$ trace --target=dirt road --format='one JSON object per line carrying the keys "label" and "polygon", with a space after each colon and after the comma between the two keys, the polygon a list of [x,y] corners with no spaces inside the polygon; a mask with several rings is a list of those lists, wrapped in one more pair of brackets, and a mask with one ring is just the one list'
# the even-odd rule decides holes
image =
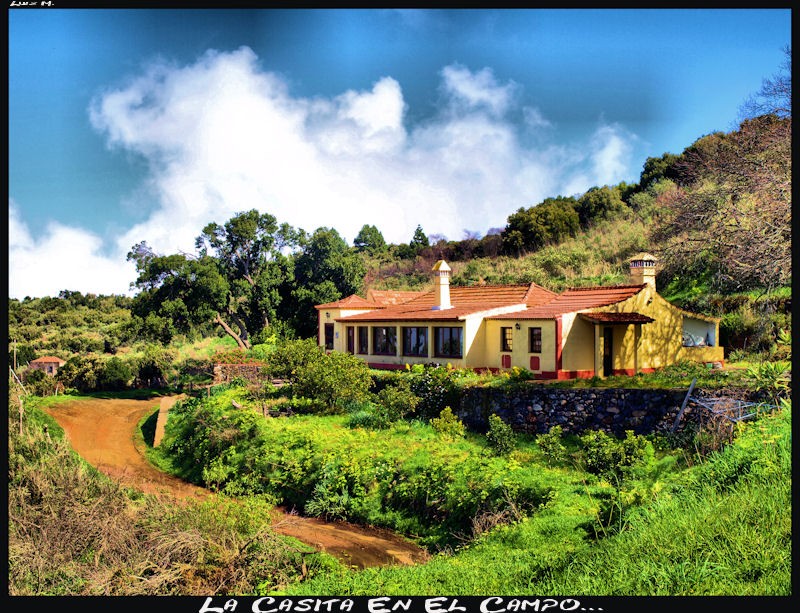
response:
{"label": "dirt road", "polygon": [[[47,411],[65,431],[74,450],[97,469],[125,485],[137,488],[147,493],[174,496],[179,498],[208,496],[209,491],[161,472],[149,464],[135,443],[134,434],[141,419],[146,415],[159,409],[159,400],[85,399],[52,406]],[[360,567],[421,563],[428,558],[428,554],[412,543],[388,531],[361,527],[341,522],[327,522],[314,518],[305,518],[275,508],[272,524],[277,532],[294,537],[315,548],[335,556],[349,565]]]}

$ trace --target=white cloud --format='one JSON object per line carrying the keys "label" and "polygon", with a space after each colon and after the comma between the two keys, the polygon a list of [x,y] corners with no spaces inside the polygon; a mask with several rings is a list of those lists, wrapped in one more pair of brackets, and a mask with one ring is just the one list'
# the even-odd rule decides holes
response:
{"label": "white cloud", "polygon": [[[521,206],[531,206],[548,197],[620,180],[632,137],[617,126],[601,125],[585,142],[566,147],[539,142],[535,148],[521,144],[520,134],[543,129],[549,138],[553,133],[548,119],[535,109],[521,109],[528,123],[523,127],[512,122],[519,87],[513,82],[499,83],[489,68],[474,72],[455,64],[441,71],[445,98],[440,113],[415,126],[407,126],[402,86],[389,75],[380,79],[367,91],[350,90],[330,99],[293,97],[282,78],[262,70],[254,53],[245,47],[230,53],[209,51],[191,66],[156,64],[123,86],[103,92],[90,105],[91,124],[107,138],[108,145],[144,156],[149,166],[147,218],[117,237],[114,256],[102,257],[99,238],[80,230],[51,224],[44,235],[34,240],[11,214],[18,238],[11,272],[15,288],[29,294],[87,287],[96,293],[124,291],[135,276],[124,264],[124,254],[143,239],[158,253],[191,252],[203,226],[212,221],[223,223],[236,213],[254,208],[310,232],[322,226],[334,227],[350,242],[365,223],[377,226],[388,242],[409,242],[418,223],[428,233],[458,239],[466,229],[481,233],[506,224],[508,215]],[[57,254],[65,270],[48,285],[44,279],[54,277],[45,257]],[[40,285],[22,280],[36,269]],[[56,239],[68,241],[69,249],[59,248]],[[67,287],[70,279],[85,286]]]}
{"label": "white cloud", "polygon": [[553,124],[548,120],[547,120],[539,109],[534,107],[525,107],[523,110],[523,115],[526,125],[530,128],[536,129],[547,128],[552,128]]}
{"label": "white cloud", "polygon": [[458,65],[452,65],[444,68],[441,72],[443,79],[443,89],[450,98],[450,103],[459,107],[464,106],[468,108],[484,108],[497,117],[502,116],[512,104],[517,87],[513,82],[500,86],[496,81],[493,73],[488,67],[474,73],[465,67]]}
{"label": "white cloud", "polygon": [[100,253],[102,242],[100,238],[84,230],[55,223],[48,224],[42,236],[34,239],[20,218],[17,205],[12,199],[9,203],[9,296],[13,298],[56,296],[62,290],[80,291],[84,293],[107,294],[126,294],[129,290],[129,282],[135,278],[135,267],[122,258],[110,258]]}

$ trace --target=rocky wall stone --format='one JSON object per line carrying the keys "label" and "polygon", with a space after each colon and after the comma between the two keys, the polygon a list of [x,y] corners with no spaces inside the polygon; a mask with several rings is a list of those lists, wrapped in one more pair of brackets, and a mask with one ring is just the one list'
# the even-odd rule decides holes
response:
{"label": "rocky wall stone", "polygon": [[268,377],[262,373],[262,370],[267,364],[216,364],[213,368],[213,380],[214,384],[226,383],[231,381],[236,378],[241,378],[246,380],[251,383],[260,383],[268,380]]}
{"label": "rocky wall stone", "polygon": [[[688,390],[614,389],[577,389],[555,388],[539,385],[522,385],[512,390],[484,387],[464,388],[457,414],[469,428],[481,431],[487,430],[489,414],[497,414],[516,431],[535,434],[548,432],[552,426],[560,425],[566,433],[579,434],[588,430],[601,430],[620,437],[628,429],[637,434],[668,431],[672,429]],[[682,429],[696,418],[690,402],[681,417],[678,428]]]}

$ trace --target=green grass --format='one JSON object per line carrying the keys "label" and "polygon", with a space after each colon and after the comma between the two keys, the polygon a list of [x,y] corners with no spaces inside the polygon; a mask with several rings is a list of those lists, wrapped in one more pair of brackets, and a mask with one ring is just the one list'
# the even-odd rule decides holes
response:
{"label": "green grass", "polygon": [[646,504],[630,508],[623,531],[595,541],[586,538],[584,525],[595,518],[589,499],[574,480],[571,486],[562,483],[552,503],[534,516],[512,525],[501,526],[455,553],[436,556],[427,564],[413,568],[397,567],[333,574],[290,587],[289,594],[301,595],[328,593],[347,595],[477,595],[482,594],[521,595],[525,594],[642,596],[791,595],[791,410],[785,410],[742,427],[740,435],[732,445],[681,475],[673,484],[663,486]]}
{"label": "green grass", "polygon": [[749,383],[743,370],[729,368],[721,369],[712,369],[703,364],[691,362],[681,362],[662,368],[653,373],[640,373],[634,376],[618,375],[603,378],[597,377],[590,378],[548,382],[547,385],[564,388],[615,388],[638,389],[675,389],[688,388],[696,378],[696,388],[711,389],[718,389],[728,387],[748,387]]}

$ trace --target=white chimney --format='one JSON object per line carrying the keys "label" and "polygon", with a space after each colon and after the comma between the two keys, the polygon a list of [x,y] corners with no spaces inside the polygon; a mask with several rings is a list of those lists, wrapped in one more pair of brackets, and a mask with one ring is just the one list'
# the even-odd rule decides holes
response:
{"label": "white chimney", "polygon": [[435,286],[435,304],[431,310],[442,310],[452,308],[450,301],[449,280],[451,269],[444,260],[439,260],[433,267]]}
{"label": "white chimney", "polygon": [[630,273],[630,278],[631,284],[636,285],[646,284],[651,286],[654,290],[656,287],[655,279],[656,273],[656,257],[647,253],[640,253],[629,259]]}

